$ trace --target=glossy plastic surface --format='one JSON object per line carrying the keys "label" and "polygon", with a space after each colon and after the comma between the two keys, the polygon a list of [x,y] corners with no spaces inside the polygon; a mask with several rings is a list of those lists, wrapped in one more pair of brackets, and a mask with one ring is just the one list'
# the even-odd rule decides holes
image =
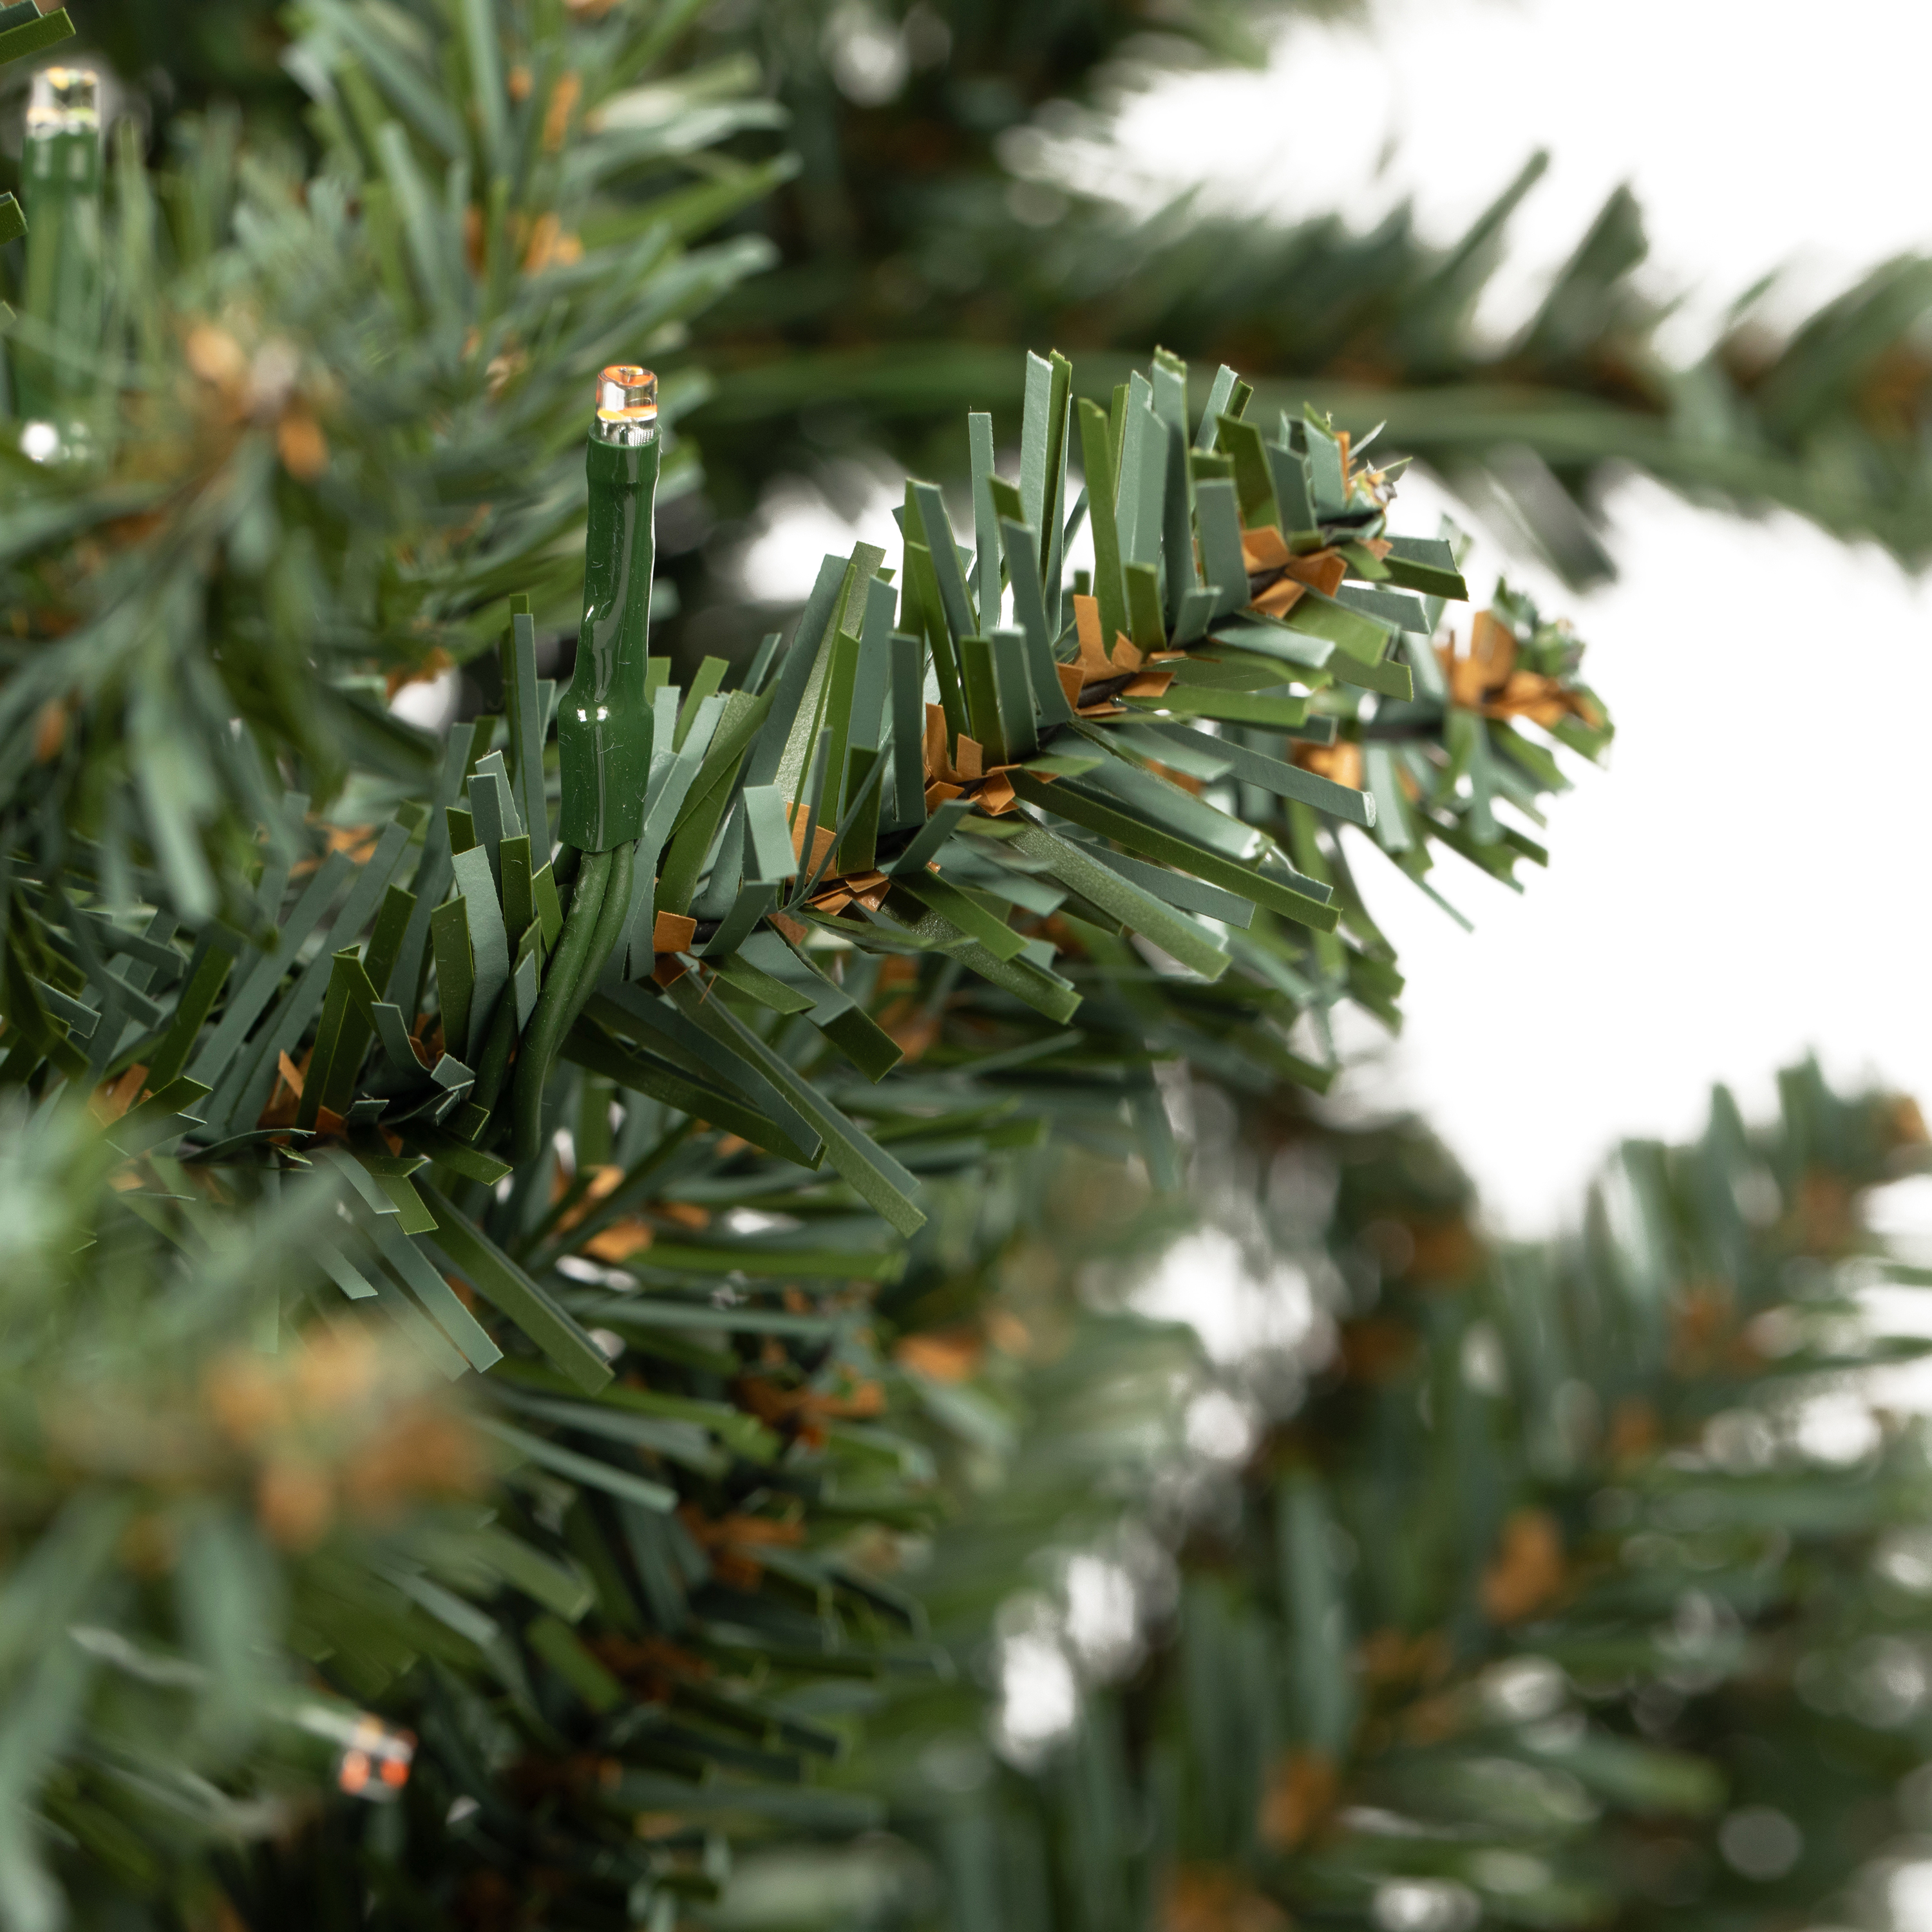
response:
{"label": "glossy plastic surface", "polygon": [[586,852],[604,851],[640,835],[652,740],[652,716],[646,689],[651,584],[654,559],[652,514],[660,458],[657,442],[634,448],[615,446],[592,438],[586,445],[590,491],[584,609],[574,673],[558,713],[563,842]]}

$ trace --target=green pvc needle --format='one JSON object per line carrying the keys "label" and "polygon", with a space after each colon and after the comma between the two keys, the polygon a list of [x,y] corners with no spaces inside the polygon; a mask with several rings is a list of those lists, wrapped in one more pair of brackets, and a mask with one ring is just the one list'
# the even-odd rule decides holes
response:
{"label": "green pvc needle", "polygon": [[646,688],[650,594],[654,557],[653,504],[660,460],[656,376],[641,368],[620,364],[602,370],[586,452],[590,489],[584,614],[573,678],[558,712],[562,842],[587,854],[608,852],[640,835],[652,743],[652,712]]}
{"label": "green pvc needle", "polygon": [[0,7],[0,33],[20,26],[27,24],[58,10],[58,0],[14,0],[14,3]]}

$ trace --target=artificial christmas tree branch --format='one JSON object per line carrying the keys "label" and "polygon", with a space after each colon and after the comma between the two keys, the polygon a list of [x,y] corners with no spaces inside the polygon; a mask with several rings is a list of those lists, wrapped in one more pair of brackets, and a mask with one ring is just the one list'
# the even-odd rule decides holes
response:
{"label": "artificial christmas tree branch", "polygon": [[[938,490],[910,488],[902,557],[830,558],[797,631],[736,684],[708,665],[681,687],[648,652],[650,490],[674,406],[635,370],[596,390],[624,474],[592,477],[585,638],[555,740],[532,609],[575,581],[560,381],[581,397],[635,278],[664,318],[746,254],[694,274],[642,216],[581,274],[555,235],[624,141],[532,93],[459,133],[407,46],[370,40],[356,13],[319,9],[310,52],[329,158],[302,196],[214,144],[176,197],[171,333],[137,299],[156,256],[154,201],[124,157],[109,238],[109,384],[84,400],[89,438],[16,472],[14,501],[36,507],[8,562],[28,622],[3,694],[14,736],[4,1073],[41,1122],[107,1118],[85,1223],[189,1280],[225,1240],[257,1288],[257,1341],[302,1365],[337,1325],[466,1395],[467,1466],[496,1469],[487,1519],[403,1518],[379,1559],[331,1543],[326,1472],[305,1491],[336,1570],[297,1571],[278,1554],[286,1482],[236,1528],[266,1583],[226,1626],[412,1749],[346,1756],[311,1847],[347,1842],[370,1882],[474,1918],[493,1898],[662,1918],[756,1820],[860,1821],[867,1801],[794,1783],[842,1739],[810,1714],[824,1682],[935,1664],[917,1610],[869,1552],[928,1520],[916,1445],[896,1436],[868,1303],[939,1207],[982,1190],[1054,1118],[1171,1158],[1146,1048],[1321,1082],[1328,1071],[1288,1030],[1352,995],[1388,1014],[1397,981],[1324,824],[1404,828],[1412,869],[1446,839],[1505,869],[1513,848],[1454,768],[1505,723],[1430,686],[1431,597],[1462,590],[1448,545],[1384,538],[1388,484],[1313,420],[1250,424],[1232,371],[1195,400],[1172,359],[1078,418],[1065,364],[1034,364],[1017,485],[995,475],[981,429],[974,546],[962,556]],[[500,632],[507,716],[459,722],[438,756],[364,694],[371,676],[469,649],[484,624]],[[202,1884],[220,1811],[162,1852],[146,1814],[113,1780],[86,1788],[92,1834],[131,1834],[134,1892]],[[1382,800],[1294,760],[1354,742],[1368,691],[1436,734]],[[315,1785],[266,1702],[251,1704],[221,1774],[234,1794]],[[482,165],[512,154],[522,106],[530,200],[465,204],[458,156],[438,214],[424,169],[454,142]],[[125,1642],[174,1655],[193,1634],[164,1600],[112,1594],[94,1613]],[[1579,705],[1570,648],[1507,602],[1490,618]],[[1102,578],[1065,580],[1076,422]],[[275,1919],[286,1867],[260,1846],[224,1882],[251,1917]],[[328,1576],[351,1576],[376,1636],[327,1635]],[[108,1708],[81,1706],[82,1752],[125,1750]],[[241,1210],[286,1216],[300,1260],[266,1252]],[[471,88],[490,50],[472,39],[450,85]],[[677,1820],[661,1843],[628,1829],[645,1810]]]}

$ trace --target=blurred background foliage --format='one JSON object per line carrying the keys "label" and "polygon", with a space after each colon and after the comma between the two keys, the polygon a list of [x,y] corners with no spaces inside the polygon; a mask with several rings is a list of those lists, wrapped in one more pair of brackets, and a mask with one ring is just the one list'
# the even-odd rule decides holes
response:
{"label": "blurred background foliage", "polygon": [[[1873,1288],[1925,1282],[1866,1228],[1870,1194],[1932,1166],[1916,1107],[1886,1093],[1834,1094],[1808,1064],[1781,1076],[1780,1116],[1749,1126],[1722,1090],[1697,1142],[1621,1148],[1564,1238],[1534,1246],[1492,1241],[1454,1159],[1416,1122],[1341,1123],[1305,1106],[1190,1094],[1196,1228],[1149,1268],[1165,1210],[1100,1173],[1067,1177],[1060,1211],[1002,1255],[977,1322],[903,1354],[941,1392],[985,1389],[1006,1404],[1007,1435],[956,1455],[953,1480],[971,1497],[937,1540],[922,1586],[936,1627],[999,1687],[992,1746],[957,1686],[923,1691],[872,1732],[896,1831],[926,1862],[878,1865],[874,1916],[839,1915],[831,1877],[792,1851],[769,1855],[820,1909],[744,1912],[731,1924],[1168,1928],[1168,1932],[1256,1932],[1310,1922],[1441,1932],[1474,1926],[1913,1925],[1924,1858],[1930,1465],[1924,1426],[1892,1376],[1923,1352],[1872,1320]],[[1151,1427],[1149,1390],[1166,1382],[1166,1430]],[[1016,1564],[1028,1588],[992,1600]]]}
{"label": "blurred background foliage", "polygon": [[[852,1694],[872,1742],[830,1774],[854,1804],[788,1832],[782,1816],[706,1904],[716,1852],[682,1873],[691,1911],[721,1925],[1273,1931],[1291,1922],[1458,1932],[1474,1924],[1885,1926],[1901,1916],[1932,1816],[1932,1554],[1917,1427],[1886,1412],[1862,1297],[1913,1280],[1864,1229],[1863,1204],[1923,1162],[1924,1132],[1909,1106],[1885,1094],[1838,1096],[1802,1067],[1776,1121],[1748,1128],[1722,1095],[1696,1145],[1624,1150],[1570,1238],[1544,1248],[1497,1244],[1451,1158],[1411,1123],[1364,1124],[1283,1092],[1170,1089],[1190,1189],[1184,1200],[1122,1167],[1117,1143],[1005,1167],[977,1198],[958,1191],[897,1284],[881,1293],[896,1396],[950,1506],[898,1580],[916,1589],[952,1669]],[[114,611],[167,614],[176,654],[152,656],[154,632],[86,662],[92,688],[200,706],[211,741],[238,704],[328,790],[354,767],[375,798],[420,756],[386,722],[383,675],[476,652],[513,581],[536,588],[554,656],[574,596],[581,370],[642,330],[687,438],[663,514],[668,636],[686,665],[741,654],[770,614],[746,608],[733,544],[788,478],[854,502],[883,457],[956,481],[961,409],[1012,409],[1019,342],[1081,350],[1082,380],[1102,394],[1156,343],[1261,378],[1263,401],[1313,397],[1356,429],[1388,429],[1574,581],[1610,568],[1594,513],[1622,468],[1746,510],[1785,506],[1912,562],[1926,554],[1924,351],[1932,270],[1888,264],[1792,332],[1769,331],[1750,299],[1703,352],[1666,357],[1639,210],[1619,196],[1586,236],[1532,320],[1509,342],[1484,340],[1470,319],[1534,164],[1460,243],[1438,246],[1402,215],[1303,223],[1111,206],[1053,178],[1051,143],[1177,63],[1258,60],[1292,8],[968,4],[584,5],[628,70],[592,69],[565,116],[668,61],[658,148],[601,130],[610,164],[526,182],[525,267],[551,216],[543,317],[518,314],[522,278],[488,321],[547,352],[526,369],[480,351],[378,254],[318,254],[327,209],[295,190],[333,141],[382,172],[350,86],[326,118],[297,77],[340,74],[342,9],[90,0],[78,24],[123,88],[146,153],[183,182],[182,205],[242,206],[245,244],[210,247],[170,281],[166,327],[218,330],[177,386],[162,313],[118,317],[130,356],[166,372],[149,425],[160,475],[197,489],[113,507],[101,574],[44,577],[22,591],[36,639],[81,635]],[[74,1412],[110,1408],[116,1366],[173,1376],[180,1410],[146,1419],[169,1433],[219,1589],[158,1612],[182,1634],[167,1670],[232,1665],[222,1619],[284,1508],[304,1562],[362,1564],[384,1535],[465,1533],[477,1475],[461,1426],[404,1391],[424,1444],[405,1480],[354,1468],[374,1370],[349,1348],[320,1391],[263,1394],[230,1351],[262,1262],[297,1268],[302,1227],[261,1218],[247,1270],[208,1269],[164,1335],[136,1324],[66,1400]],[[105,1173],[15,1126],[8,1189],[10,1559],[58,1516],[45,1481],[82,1299],[68,1239],[88,1223]],[[218,1784],[245,1724],[181,1737],[178,1702],[204,1680],[124,1690],[162,1669],[117,1656],[102,1756],[188,1774],[155,1800],[221,1830]],[[147,1438],[62,1438],[54,1460],[104,1496],[93,1566],[44,1616],[152,1587],[141,1526],[168,1469]],[[110,836],[116,784],[164,754],[176,716],[135,707],[130,750],[86,763],[24,754],[34,823]],[[82,1922],[112,1923],[116,1887],[148,1881],[82,1780],[47,1800]],[[265,522],[302,479],[308,424],[378,426],[345,452],[364,499],[289,515],[328,560],[307,580]],[[179,1923],[289,1923],[313,1867],[198,1878],[175,1895]],[[1169,1323],[1186,1263],[1248,1286],[1252,1318],[1205,1344]],[[298,268],[332,298],[314,310],[309,361],[264,363],[236,288],[271,290],[278,315],[302,315]],[[8,728],[37,752],[80,652],[43,687],[30,653],[8,670]],[[42,1706],[84,1692],[44,1664],[44,1628],[0,1630],[0,1670]],[[275,646],[328,639],[342,663],[374,665],[361,701],[290,678]],[[263,641],[259,658],[209,658],[170,570],[218,587],[222,634]],[[136,1302],[159,1251],[117,1251],[89,1291]],[[499,1900],[470,1901],[458,1923],[533,1923]],[[688,266],[639,250],[668,219]],[[299,1427],[298,1480],[275,1476],[283,1430]]]}
{"label": "blurred background foliage", "polygon": [[[707,490],[666,528],[667,561],[703,646],[742,655],[757,632],[729,570],[732,535],[780,478],[800,479],[850,510],[880,454],[955,482],[957,454],[944,435],[961,410],[1017,401],[1012,343],[1058,344],[1100,397],[1156,343],[1198,362],[1226,361],[1262,383],[1265,404],[1312,398],[1358,434],[1379,422],[1573,582],[1610,571],[1597,514],[1607,484],[1628,470],[1650,474],[1694,499],[1750,510],[1778,505],[1916,562],[1932,542],[1932,502],[1922,436],[1932,369],[1923,338],[1932,266],[1909,258],[1886,263],[1790,328],[1772,323],[1760,289],[1740,290],[1727,321],[1696,353],[1666,353],[1656,339],[1672,294],[1645,280],[1642,211],[1625,191],[1612,195],[1526,323],[1502,341],[1478,332],[1472,318],[1541,158],[1498,154],[1499,177],[1524,165],[1466,234],[1442,244],[1419,236],[1406,208],[1364,225],[1346,208],[1294,220],[1196,206],[1131,208],[1073,190],[1054,154],[1070,140],[1103,140],[1110,104],[1171,71],[1265,59],[1272,38],[1297,15],[1361,16],[1346,0],[1179,0],[1160,6],[1076,0],[1041,6],[1003,0],[734,0],[710,4],[638,8],[680,64],[716,88],[749,85],[783,106],[784,132],[737,137],[740,152],[795,157],[792,179],[738,220],[776,244],[778,264],[710,311],[703,333],[718,392],[694,418],[705,440]],[[213,100],[242,100],[256,124],[300,139],[303,106],[286,62],[294,17],[247,0],[136,6],[105,0],[82,28],[133,85],[154,128]]]}
{"label": "blurred background foliage", "polygon": [[[312,1248],[336,1217],[331,1187],[284,1195],[271,1174],[242,1213],[218,1223],[180,1168],[144,1193],[130,1192],[121,1154],[82,1113],[49,1107],[31,1118],[16,1088],[0,1120],[0,1570],[8,1579],[0,1640],[8,1820],[0,1866],[0,1920],[13,1927],[127,1923],[137,1900],[168,1898],[190,1924],[220,1912],[210,1850],[298,1832],[348,1749],[364,1748],[362,1784],[388,1797],[381,1753],[400,1741],[301,1663],[340,1654],[370,1694],[398,1657],[438,1652],[436,1623],[398,1580],[433,1551],[478,1596],[491,1593],[483,1502],[494,1479],[490,1444],[415,1351],[382,1348],[366,1328],[320,1326],[305,1348],[270,1353],[284,1290],[321,1281]],[[186,1201],[200,1242],[171,1240],[164,1219]]]}

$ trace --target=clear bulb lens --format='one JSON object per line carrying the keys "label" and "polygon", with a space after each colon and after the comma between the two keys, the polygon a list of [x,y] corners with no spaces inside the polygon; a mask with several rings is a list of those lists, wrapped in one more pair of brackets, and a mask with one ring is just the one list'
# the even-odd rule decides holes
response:
{"label": "clear bulb lens", "polygon": [[98,76],[93,70],[57,66],[42,69],[34,74],[26,125],[29,136],[96,130],[100,124]]}
{"label": "clear bulb lens", "polygon": [[637,365],[620,364],[604,368],[596,380],[593,434],[601,441],[626,446],[646,444],[655,439],[658,412],[657,380],[655,373]]}

